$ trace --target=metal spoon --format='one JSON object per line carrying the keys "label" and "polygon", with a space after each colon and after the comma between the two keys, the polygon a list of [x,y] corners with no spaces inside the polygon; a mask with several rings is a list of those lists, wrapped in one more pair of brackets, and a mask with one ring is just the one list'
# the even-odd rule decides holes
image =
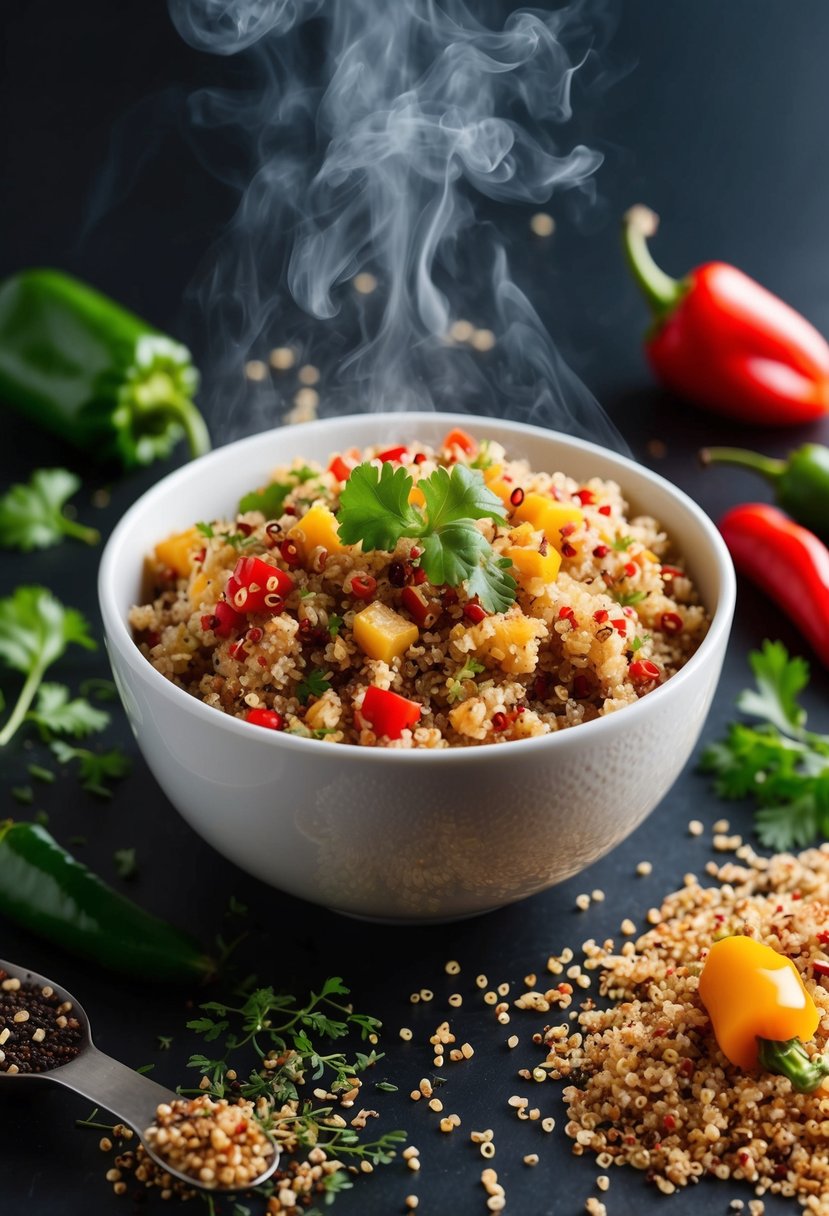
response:
{"label": "metal spoon", "polygon": [[[139,1137],[148,1156],[164,1171],[189,1187],[207,1189],[200,1181],[171,1167],[145,1140],[145,1130],[154,1122],[157,1106],[176,1102],[180,1096],[97,1049],[93,1044],[88,1016],[75,997],[55,982],[25,968],[0,959],[0,969],[23,983],[52,988],[62,1002],[69,1001],[82,1029],[83,1039],[78,1055],[69,1061],[46,1071],[35,1073],[11,1073],[0,1071],[0,1082],[53,1082],[64,1086],[112,1112],[119,1120],[132,1127]],[[240,1187],[213,1187],[208,1189],[225,1193],[257,1187],[271,1177],[279,1163],[279,1150],[272,1138],[273,1153],[267,1168],[261,1175]]]}

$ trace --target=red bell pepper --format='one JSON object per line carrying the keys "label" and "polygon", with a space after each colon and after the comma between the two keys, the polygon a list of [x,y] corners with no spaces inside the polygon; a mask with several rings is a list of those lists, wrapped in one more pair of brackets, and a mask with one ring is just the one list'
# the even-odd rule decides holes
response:
{"label": "red bell pepper", "polygon": [[694,269],[682,281],[669,277],[654,263],[646,242],[657,231],[658,217],[646,207],[636,205],[625,216],[624,241],[630,267],[652,310],[654,321],[646,337],[646,350],[655,373],[667,387],[716,412],[753,424],[785,426],[813,421],[829,411],[829,344],[805,318],[735,267],[721,262],[711,262]]}
{"label": "red bell pepper", "polygon": [[366,691],[360,711],[360,716],[378,736],[385,736],[392,740],[400,738],[403,730],[415,725],[420,718],[422,710],[419,704],[391,691],[382,689],[372,685]]}
{"label": "red bell pepper", "polygon": [[829,550],[816,535],[789,518],[777,508],[766,504],[746,504],[732,508],[720,522],[719,527],[739,572],[749,578],[768,594],[796,625],[823,662],[829,667]]}
{"label": "red bell pepper", "polygon": [[407,446],[397,446],[389,449],[377,454],[375,459],[385,462],[401,462],[402,458],[408,451]]}
{"label": "red bell pepper", "polygon": [[454,447],[459,447],[467,456],[472,456],[477,452],[478,446],[476,440],[464,430],[460,428],[454,428],[448,432],[443,442],[443,448],[451,450]]}
{"label": "red bell pepper", "polygon": [[260,612],[275,612],[281,610],[283,598],[294,586],[294,580],[287,573],[257,557],[251,556],[239,559],[226,585],[226,595],[229,602],[236,611],[245,613]]}
{"label": "red bell pepper", "polygon": [[201,623],[203,630],[211,629],[217,637],[227,638],[235,631],[242,631],[246,625],[246,619],[234,610],[226,601],[220,599],[215,606],[213,613],[202,616]]}

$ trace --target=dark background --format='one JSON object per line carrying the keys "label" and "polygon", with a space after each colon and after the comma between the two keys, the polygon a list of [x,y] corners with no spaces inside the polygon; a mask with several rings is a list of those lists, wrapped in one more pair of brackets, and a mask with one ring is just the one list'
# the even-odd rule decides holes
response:
{"label": "dark background", "polygon": [[[604,404],[637,456],[685,488],[715,517],[730,503],[769,496],[746,474],[699,471],[694,454],[701,443],[738,442],[781,454],[809,437],[829,441],[828,426],[760,434],[701,413],[653,388],[638,342],[646,319],[618,254],[617,218],[632,201],[647,201],[664,217],[655,252],[671,273],[715,257],[737,263],[829,332],[829,108],[824,84],[829,10],[820,0],[729,0],[636,0],[618,7],[618,26],[605,51],[610,84],[602,94],[576,100],[578,137],[605,151],[597,207],[576,226],[564,214],[542,257],[528,237],[529,207],[502,216],[517,274],[572,364]],[[413,931],[360,925],[282,896],[235,871],[189,831],[156,788],[117,709],[106,739],[131,753],[135,769],[109,804],[93,800],[67,776],[35,793],[61,843],[82,835],[78,855],[149,908],[210,939],[235,929],[222,915],[232,894],[252,909],[239,967],[257,970],[264,981],[302,993],[331,973],[347,977],[359,1008],[382,1017],[389,1027],[388,1056],[378,1071],[401,1087],[397,1095],[377,1095],[384,1128],[407,1127],[424,1163],[418,1179],[396,1163],[337,1200],[342,1214],[398,1212],[410,1190],[421,1195],[420,1212],[478,1213],[486,1201],[478,1180],[483,1162],[466,1138],[471,1127],[496,1129],[497,1167],[512,1209],[533,1216],[581,1211],[596,1171],[588,1160],[571,1158],[556,1089],[533,1090],[531,1095],[560,1122],[550,1139],[515,1121],[505,1105],[518,1066],[532,1062],[531,1050],[506,1054],[486,1008],[473,999],[475,974],[516,982],[566,945],[614,933],[625,915],[637,920],[690,870],[700,873],[710,856],[710,838],[688,838],[687,820],[729,817],[734,829],[750,834],[751,808],[718,803],[692,765],[645,826],[608,858],[559,888],[477,921]],[[47,263],[75,271],[172,332],[181,332],[181,295],[233,205],[232,194],[205,175],[149,98],[170,87],[220,82],[229,65],[186,48],[169,22],[165,5],[144,0],[85,0],[80,7],[45,1],[2,7],[0,36],[6,52],[1,94],[0,273]],[[0,1085],[0,1133],[3,1141],[0,1209],[74,1216],[132,1210],[132,1201],[111,1197],[95,1133],[72,1127],[88,1108],[61,1091],[33,1092],[10,1081]],[[155,1062],[154,1077],[172,1086],[184,1082],[191,1040],[184,1030],[192,994],[108,978],[6,924],[0,926],[0,955],[46,973],[76,992],[90,1012],[99,1046],[134,1066]],[[404,1097],[432,1063],[421,1049],[400,1044],[396,1029],[409,1024],[422,1040],[443,1015],[443,1003],[413,1010],[407,994],[425,985],[441,995],[459,986],[442,974],[448,957],[463,961],[461,1033],[477,1047],[472,1066],[450,1073],[443,1101],[465,1121],[451,1141],[433,1130],[434,1117]],[[87,477],[78,512],[107,531],[134,498],[176,462],[118,480],[105,511],[89,505],[103,478],[70,453],[7,420],[7,442],[0,446],[3,486],[40,466],[67,462]],[[704,738],[720,736],[747,675],[747,654],[764,636],[779,637],[795,652],[810,654],[781,613],[743,585],[721,688]],[[98,554],[69,544],[41,554],[2,557],[2,594],[21,582],[41,582],[88,614],[100,636],[94,586]],[[118,178],[114,204],[90,230],[88,220],[114,129],[138,105],[125,130],[136,146],[132,177]],[[632,1171],[616,1171],[607,1200],[615,1216],[657,1210],[664,1201]],[[670,1200],[671,1212],[726,1211],[732,1197],[752,1198],[746,1187],[706,1183]],[[7,794],[42,750],[18,737],[2,760],[4,803],[10,814],[26,814]],[[105,654],[69,653],[53,675],[73,686],[90,674],[107,675]],[[826,674],[817,670],[807,697],[813,727],[828,729]],[[140,876],[129,885],[116,878],[113,851],[135,846]],[[575,894],[603,887],[608,899],[584,914],[574,912]],[[187,336],[199,362],[204,345],[191,316]],[[651,878],[632,877],[641,858],[655,861]],[[520,1164],[531,1150],[542,1154],[535,1171]],[[509,1027],[528,1040],[532,1018]],[[158,1034],[173,1035],[172,1050],[158,1051]],[[766,1197],[767,1213],[795,1207]],[[648,444],[656,438],[668,448],[658,460]]]}

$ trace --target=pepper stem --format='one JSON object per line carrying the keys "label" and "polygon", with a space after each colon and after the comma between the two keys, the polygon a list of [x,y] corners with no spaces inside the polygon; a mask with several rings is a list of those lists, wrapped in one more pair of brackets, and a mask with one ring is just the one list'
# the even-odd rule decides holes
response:
{"label": "pepper stem", "polygon": [[785,473],[787,466],[786,461],[763,456],[762,454],[747,450],[727,447],[715,447],[701,450],[699,456],[701,463],[706,466],[712,463],[719,463],[746,467],[758,473],[774,484]]}
{"label": "pepper stem", "polygon": [[145,425],[149,423],[148,429],[164,430],[169,423],[177,423],[183,428],[192,457],[204,455],[211,447],[210,436],[205,422],[192,400],[182,394],[176,388],[172,378],[166,371],[157,371],[133,389],[131,400],[131,413]]}
{"label": "pepper stem", "polygon": [[635,278],[647,300],[655,317],[660,318],[672,310],[677,304],[686,290],[684,283],[669,276],[654,261],[646,242],[658,229],[659,217],[649,208],[638,203],[626,212],[623,222],[623,243],[628,262]]}
{"label": "pepper stem", "polygon": [[770,1072],[788,1077],[796,1092],[810,1093],[817,1089],[824,1077],[829,1076],[829,1057],[823,1056],[810,1057],[800,1039],[796,1037],[785,1041],[774,1041],[758,1037],[758,1059],[761,1067]]}

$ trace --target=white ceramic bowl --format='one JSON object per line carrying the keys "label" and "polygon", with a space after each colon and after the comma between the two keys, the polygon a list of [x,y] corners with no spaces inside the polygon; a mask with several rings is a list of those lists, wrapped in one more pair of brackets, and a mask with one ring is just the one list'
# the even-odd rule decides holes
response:
{"label": "white ceramic bowl", "polygon": [[[141,751],[165,794],[193,828],[222,854],[255,876],[294,895],[359,916],[402,921],[442,920],[470,915],[528,896],[568,877],[609,851],[641,823],[672,785],[696,743],[718,681],[734,608],[735,580],[727,550],[711,521],[689,498],[654,473],[597,446],[531,426],[458,415],[424,413],[351,416],[267,432],[226,446],[172,473],[143,495],[121,520],[105,548],[100,568],[99,593],[107,643],[117,685]],[[680,672],[642,700],[614,714],[547,737],[467,749],[403,752],[324,743],[255,729],[204,704],[164,679],[137,650],[127,625],[128,610],[139,600],[143,558],[163,536],[201,520],[231,515],[241,494],[266,480],[272,468],[300,456],[326,463],[332,451],[375,443],[438,442],[453,424],[494,439],[539,470],[562,470],[581,480],[595,476],[619,481],[633,511],[655,515],[672,537],[714,621],[699,650]]]}

